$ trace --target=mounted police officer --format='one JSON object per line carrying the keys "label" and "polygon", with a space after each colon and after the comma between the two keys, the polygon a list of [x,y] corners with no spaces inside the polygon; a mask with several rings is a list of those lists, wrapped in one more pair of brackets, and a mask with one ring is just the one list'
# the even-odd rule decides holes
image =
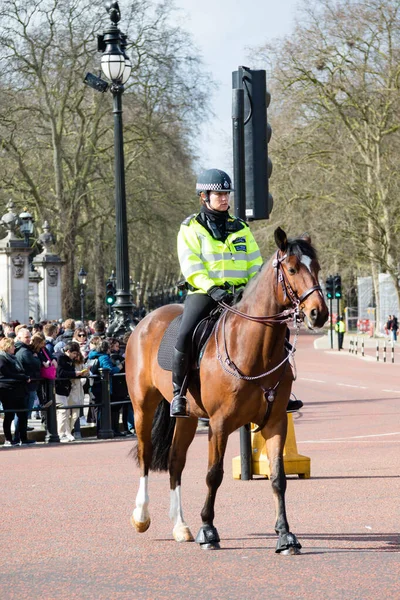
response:
{"label": "mounted police officer", "polygon": [[190,365],[191,339],[197,324],[210,313],[220,300],[230,304],[233,298],[233,290],[244,286],[259,270],[263,262],[259,248],[248,226],[244,221],[229,214],[229,198],[232,187],[231,180],[228,174],[218,169],[209,169],[200,173],[196,186],[196,191],[201,200],[201,208],[199,214],[193,214],[183,221],[178,234],[178,254],[181,270],[186,280],[189,291],[185,302],[183,315],[173,357],[173,400],[171,404],[171,417],[185,417],[187,400],[181,391]]}

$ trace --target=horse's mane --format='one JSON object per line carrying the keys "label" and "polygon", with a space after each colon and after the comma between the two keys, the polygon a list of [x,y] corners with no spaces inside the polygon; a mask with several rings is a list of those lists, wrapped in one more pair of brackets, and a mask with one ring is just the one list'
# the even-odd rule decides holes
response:
{"label": "horse's mane", "polygon": [[[303,255],[308,256],[311,260],[317,259],[317,253],[315,248],[304,238],[295,238],[293,239],[288,239],[286,251],[287,255],[294,255],[300,259]],[[245,299],[253,293],[253,289],[257,284],[262,272],[275,256],[275,252],[272,257],[268,261],[264,262],[258,273],[254,276],[246,286],[241,299]]]}

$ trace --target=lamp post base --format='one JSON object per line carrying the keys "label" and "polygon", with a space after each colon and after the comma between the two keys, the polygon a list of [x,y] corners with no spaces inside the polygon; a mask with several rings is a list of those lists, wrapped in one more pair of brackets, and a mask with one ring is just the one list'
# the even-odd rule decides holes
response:
{"label": "lamp post base", "polygon": [[114,317],[112,321],[111,321],[107,330],[107,335],[110,337],[123,338],[127,332],[132,332],[138,323],[138,319],[133,317],[133,307],[125,308],[113,306]]}

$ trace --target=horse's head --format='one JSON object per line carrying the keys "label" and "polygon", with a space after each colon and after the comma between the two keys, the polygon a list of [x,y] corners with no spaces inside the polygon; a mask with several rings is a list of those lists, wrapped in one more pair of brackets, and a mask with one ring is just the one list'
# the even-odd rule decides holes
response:
{"label": "horse's head", "polygon": [[311,238],[305,235],[296,239],[288,240],[285,232],[279,226],[274,233],[276,243],[279,249],[273,264],[277,270],[278,280],[277,299],[282,306],[292,305],[298,303],[300,312],[304,318],[306,324],[309,329],[316,327],[322,327],[328,319],[328,309],[318,282],[318,275],[320,268],[315,250],[311,244]]}

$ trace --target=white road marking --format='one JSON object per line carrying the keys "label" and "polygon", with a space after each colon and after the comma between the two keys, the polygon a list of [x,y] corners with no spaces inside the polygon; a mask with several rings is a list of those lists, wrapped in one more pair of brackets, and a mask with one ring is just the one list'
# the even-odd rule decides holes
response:
{"label": "white road marking", "polygon": [[381,391],[391,393],[395,393],[400,394],[400,390],[392,390],[388,389],[384,389]]}
{"label": "white road marking", "polygon": [[326,381],[322,380],[307,378],[299,378],[299,380],[307,381],[312,382],[322,383],[326,383]]}
{"label": "white road marking", "polygon": [[363,386],[354,385],[342,383],[336,383],[336,385],[346,387],[361,389],[368,389],[367,387]]}
{"label": "white road marking", "polygon": [[[338,438],[330,438],[318,440],[306,440],[300,443],[314,443],[335,442],[350,441],[357,440],[361,441],[364,438],[369,438],[384,437],[391,436],[400,435],[400,431],[396,432],[377,434],[371,434],[359,436],[354,436]],[[400,440],[393,440],[396,441],[400,441]]]}

